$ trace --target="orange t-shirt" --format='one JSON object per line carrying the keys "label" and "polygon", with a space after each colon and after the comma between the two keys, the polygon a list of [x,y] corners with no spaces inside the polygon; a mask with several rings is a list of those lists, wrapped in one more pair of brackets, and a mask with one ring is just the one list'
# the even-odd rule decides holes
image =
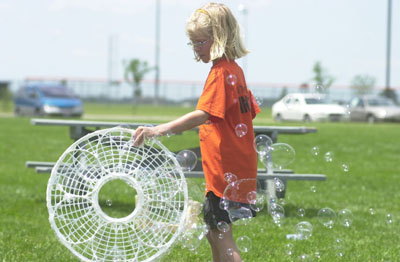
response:
{"label": "orange t-shirt", "polygon": [[[199,128],[200,145],[202,157],[202,162],[206,183],[206,192],[212,191],[219,197],[223,197],[224,190],[228,184],[225,180],[224,174],[229,172],[237,176],[238,180],[246,178],[256,178],[257,174],[257,154],[253,146],[254,138],[254,134],[252,120],[260,110],[253,96],[247,87],[242,69],[237,64],[235,61],[228,61],[224,58],[220,58],[212,67],[204,87],[203,92],[199,99],[196,109],[207,112],[210,116],[208,121]],[[242,131],[241,137],[236,134],[236,131]],[[241,128],[235,128],[241,123]]]}

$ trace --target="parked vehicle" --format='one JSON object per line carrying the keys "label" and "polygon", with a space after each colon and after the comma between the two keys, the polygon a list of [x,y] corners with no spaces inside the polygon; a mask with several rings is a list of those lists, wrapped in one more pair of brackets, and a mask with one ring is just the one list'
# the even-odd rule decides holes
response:
{"label": "parked vehicle", "polygon": [[349,105],[350,120],[355,121],[368,121],[369,123],[373,123],[377,121],[400,121],[400,106],[396,105],[393,101],[389,99],[384,97],[374,96],[359,96],[351,99]]}
{"label": "parked vehicle", "polygon": [[346,110],[343,106],[336,104],[330,103],[326,100],[326,96],[321,94],[310,94],[295,93],[287,95],[280,100],[273,104],[272,109],[272,115],[276,122],[287,120],[296,121],[303,121],[307,122],[314,121],[338,121],[342,120],[346,118]]}
{"label": "parked vehicle", "polygon": [[83,105],[81,100],[73,94],[73,92],[64,86],[60,85],[38,84],[29,84],[21,87],[17,92],[14,98],[14,111],[16,115],[51,115],[74,116],[81,116],[83,113]]}

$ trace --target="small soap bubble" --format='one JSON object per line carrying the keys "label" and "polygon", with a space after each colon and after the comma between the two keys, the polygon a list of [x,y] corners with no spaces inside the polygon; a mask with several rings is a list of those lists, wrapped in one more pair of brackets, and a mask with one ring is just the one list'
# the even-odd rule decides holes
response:
{"label": "small soap bubble", "polygon": [[107,201],[106,199],[106,205],[110,207],[111,205],[112,207],[112,200],[108,199]]}
{"label": "small soap bubble", "polygon": [[321,85],[316,85],[315,87],[315,91],[316,93],[320,93],[321,94],[326,92],[326,90],[325,86]]}
{"label": "small soap bubble", "polygon": [[229,206],[229,200],[225,199],[226,198],[221,198],[220,201],[219,205],[220,209],[224,210],[228,210]]}
{"label": "small soap bubble", "polygon": [[228,223],[224,221],[221,221],[217,223],[217,229],[221,232],[225,233],[229,231],[230,229],[230,227]]}
{"label": "small soap bubble", "polygon": [[319,222],[328,228],[332,228],[334,225],[336,218],[336,214],[331,208],[327,207],[319,210],[317,214]]}
{"label": "small soap bubble", "polygon": [[248,191],[247,197],[248,203],[252,205],[256,204],[257,200],[257,192],[255,191],[250,191],[249,193]]}
{"label": "small soap bubble", "polygon": [[291,256],[294,252],[294,245],[291,243],[287,243],[285,246],[285,251],[286,255]]}
{"label": "small soap bubble", "polygon": [[348,165],[344,164],[342,164],[342,166],[341,166],[343,171],[346,172],[350,171],[349,170],[349,169]]}
{"label": "small soap bubble", "polygon": [[285,186],[284,182],[280,179],[278,178],[274,178],[274,186],[276,191],[279,192],[283,192],[285,190]]}
{"label": "small soap bubble", "polygon": [[316,193],[317,189],[316,186],[311,186],[310,189],[311,192]]}
{"label": "small soap bubble", "polygon": [[193,151],[189,150],[182,150],[177,154],[176,158],[182,169],[186,171],[190,171],[193,170],[197,163],[197,156]]}
{"label": "small soap bubble", "polygon": [[318,260],[321,259],[321,255],[319,251],[317,251],[314,253],[314,257]]}
{"label": "small soap bubble", "polygon": [[247,125],[242,123],[240,123],[236,125],[235,130],[236,135],[240,138],[246,135],[248,130]]}
{"label": "small soap bubble", "polygon": [[303,222],[299,222],[296,226],[296,235],[297,233],[300,237],[300,239],[309,239],[312,235],[313,227],[311,223],[307,221],[301,221]]}
{"label": "small soap bubble", "polygon": [[353,216],[352,212],[348,209],[343,209],[339,211],[338,216],[338,221],[342,226],[346,227],[350,227],[353,221]]}
{"label": "small soap bubble", "polygon": [[250,238],[246,236],[240,236],[236,241],[237,246],[240,251],[245,253],[249,252],[252,246],[252,242]]}
{"label": "small soap bubble", "polygon": [[223,233],[219,233],[218,236],[218,237],[221,241],[224,237],[224,234]]}
{"label": "small soap bubble", "polygon": [[297,215],[300,217],[304,217],[306,213],[305,209],[303,208],[299,208],[297,211]]}
{"label": "small soap bubble", "polygon": [[373,215],[375,214],[375,210],[373,208],[369,208],[369,212],[372,216]]}
{"label": "small soap bubble", "polygon": [[227,251],[227,255],[229,256],[233,256],[234,252],[232,248],[228,248]]}
{"label": "small soap bubble", "polygon": [[392,214],[388,213],[386,216],[386,220],[387,224],[392,224],[393,222],[393,218]]}
{"label": "small soap bubble", "polygon": [[324,156],[325,161],[328,162],[332,162],[333,160],[333,153],[331,152],[326,152]]}
{"label": "small soap bubble", "polygon": [[236,75],[232,74],[231,74],[227,76],[226,79],[227,84],[231,86],[235,86],[237,83],[237,79]]}
{"label": "small soap bubble", "polygon": [[237,181],[237,177],[236,175],[229,172],[228,172],[224,174],[224,178],[227,183],[231,183]]}
{"label": "small soap bubble", "polygon": [[314,146],[313,148],[312,146],[311,153],[312,155],[317,156],[319,155],[320,150],[318,146]]}
{"label": "small soap bubble", "polygon": [[254,97],[254,98],[257,105],[260,106],[262,105],[263,101],[263,99],[261,97],[257,96]]}
{"label": "small soap bubble", "polygon": [[303,262],[311,262],[312,260],[311,256],[307,254],[301,254],[298,258],[298,260],[296,261]]}
{"label": "small soap bubble", "polygon": [[343,257],[343,251],[345,247],[344,242],[342,239],[339,238],[335,240],[334,246],[336,253],[337,256],[342,257]]}

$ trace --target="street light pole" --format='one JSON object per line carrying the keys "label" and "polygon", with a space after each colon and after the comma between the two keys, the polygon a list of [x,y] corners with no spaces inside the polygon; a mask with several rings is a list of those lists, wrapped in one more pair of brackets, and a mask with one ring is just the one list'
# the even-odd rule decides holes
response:
{"label": "street light pole", "polygon": [[390,68],[391,48],[391,14],[392,4],[392,0],[388,0],[388,13],[387,18],[387,38],[386,57],[386,83],[385,87],[388,91],[390,88]]}

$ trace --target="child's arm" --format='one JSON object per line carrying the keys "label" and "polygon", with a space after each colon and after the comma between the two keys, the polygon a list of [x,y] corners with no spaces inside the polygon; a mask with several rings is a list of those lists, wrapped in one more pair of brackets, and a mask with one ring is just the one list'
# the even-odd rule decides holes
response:
{"label": "child's arm", "polygon": [[164,124],[159,125],[154,127],[146,127],[142,126],[137,128],[133,137],[134,141],[134,146],[138,146],[142,144],[145,138],[148,138],[157,136],[161,136],[169,134],[181,133],[183,131],[191,129],[204,123],[208,120],[209,116],[207,112],[200,110],[195,110],[177,119]]}

